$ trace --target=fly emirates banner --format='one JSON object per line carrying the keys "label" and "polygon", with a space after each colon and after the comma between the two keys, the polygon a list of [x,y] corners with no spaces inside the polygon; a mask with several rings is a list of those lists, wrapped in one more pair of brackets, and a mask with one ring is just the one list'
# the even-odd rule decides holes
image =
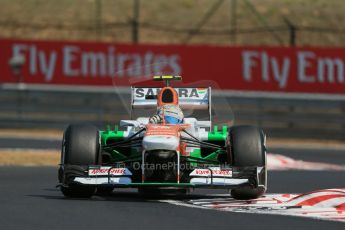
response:
{"label": "fly emirates banner", "polygon": [[[21,81],[25,83],[109,86],[114,85],[127,85],[131,82],[136,82],[147,79],[151,73],[161,73],[183,76],[184,82],[193,82],[203,80],[214,80],[223,90],[242,90],[255,91],[345,94],[345,48],[297,48],[275,47],[236,47],[168,45],[140,45],[109,43],[44,41],[11,40],[0,40],[0,83],[13,83]],[[20,76],[13,73],[9,63],[12,57],[21,56],[25,58]]]}

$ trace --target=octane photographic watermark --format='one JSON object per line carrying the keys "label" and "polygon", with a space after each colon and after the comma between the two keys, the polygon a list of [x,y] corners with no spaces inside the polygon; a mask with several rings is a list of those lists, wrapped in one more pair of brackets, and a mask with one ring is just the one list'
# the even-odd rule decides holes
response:
{"label": "octane photographic watermark", "polygon": [[[156,163],[149,163],[141,164],[141,162],[135,162],[131,164],[130,163],[130,168],[134,169],[135,170],[142,170],[144,167],[144,170],[149,170],[156,171],[154,170],[162,171],[166,171],[177,170],[179,166],[180,171],[191,171],[197,168],[205,168],[214,167],[214,165],[210,164],[200,164],[200,162],[197,166],[190,163],[183,162],[178,165],[177,162]],[[216,166],[224,169],[232,167],[230,165],[225,163],[226,164],[218,165]],[[121,165],[121,167],[126,167],[125,165]]]}

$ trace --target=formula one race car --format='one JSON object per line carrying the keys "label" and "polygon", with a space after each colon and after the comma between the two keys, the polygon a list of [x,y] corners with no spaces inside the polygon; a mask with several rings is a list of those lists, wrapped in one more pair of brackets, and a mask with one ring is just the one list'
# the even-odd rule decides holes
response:
{"label": "formula one race car", "polygon": [[192,188],[214,188],[231,189],[231,195],[236,199],[251,199],[256,198],[264,194],[267,186],[267,177],[265,135],[261,129],[253,126],[211,127],[211,88],[195,88],[191,87],[173,88],[168,85],[171,80],[181,80],[180,76],[155,76],[153,80],[165,81],[166,86],[161,88],[154,88],[132,87],[131,107],[132,115],[145,108],[162,108],[166,105],[178,106],[183,110],[188,110],[202,111],[208,115],[208,120],[199,120],[192,116],[185,116],[182,120],[175,122],[167,117],[164,110],[158,114],[162,120],[153,122],[149,117],[137,117],[133,120],[120,120],[120,127],[101,131],[91,125],[71,125],[65,130],[63,138],[61,160],[59,171],[59,180],[62,193],[68,197],[90,197],[97,192],[110,192],[115,188],[138,188],[139,192],[146,193],[162,192],[166,191],[179,193],[188,191]]}

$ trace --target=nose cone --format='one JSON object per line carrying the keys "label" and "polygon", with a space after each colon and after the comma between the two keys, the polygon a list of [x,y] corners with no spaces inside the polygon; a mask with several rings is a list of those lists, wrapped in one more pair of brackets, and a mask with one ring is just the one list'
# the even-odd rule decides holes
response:
{"label": "nose cone", "polygon": [[179,138],[175,136],[165,135],[154,135],[150,136],[145,136],[143,139],[143,148],[148,151],[153,150],[171,150],[175,151],[179,146]]}

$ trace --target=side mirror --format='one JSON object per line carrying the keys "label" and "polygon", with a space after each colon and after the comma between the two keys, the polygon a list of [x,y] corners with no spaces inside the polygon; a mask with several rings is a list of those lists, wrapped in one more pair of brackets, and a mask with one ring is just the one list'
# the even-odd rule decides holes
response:
{"label": "side mirror", "polygon": [[133,120],[122,120],[120,121],[120,125],[121,127],[132,126],[137,127],[141,124],[137,121]]}

